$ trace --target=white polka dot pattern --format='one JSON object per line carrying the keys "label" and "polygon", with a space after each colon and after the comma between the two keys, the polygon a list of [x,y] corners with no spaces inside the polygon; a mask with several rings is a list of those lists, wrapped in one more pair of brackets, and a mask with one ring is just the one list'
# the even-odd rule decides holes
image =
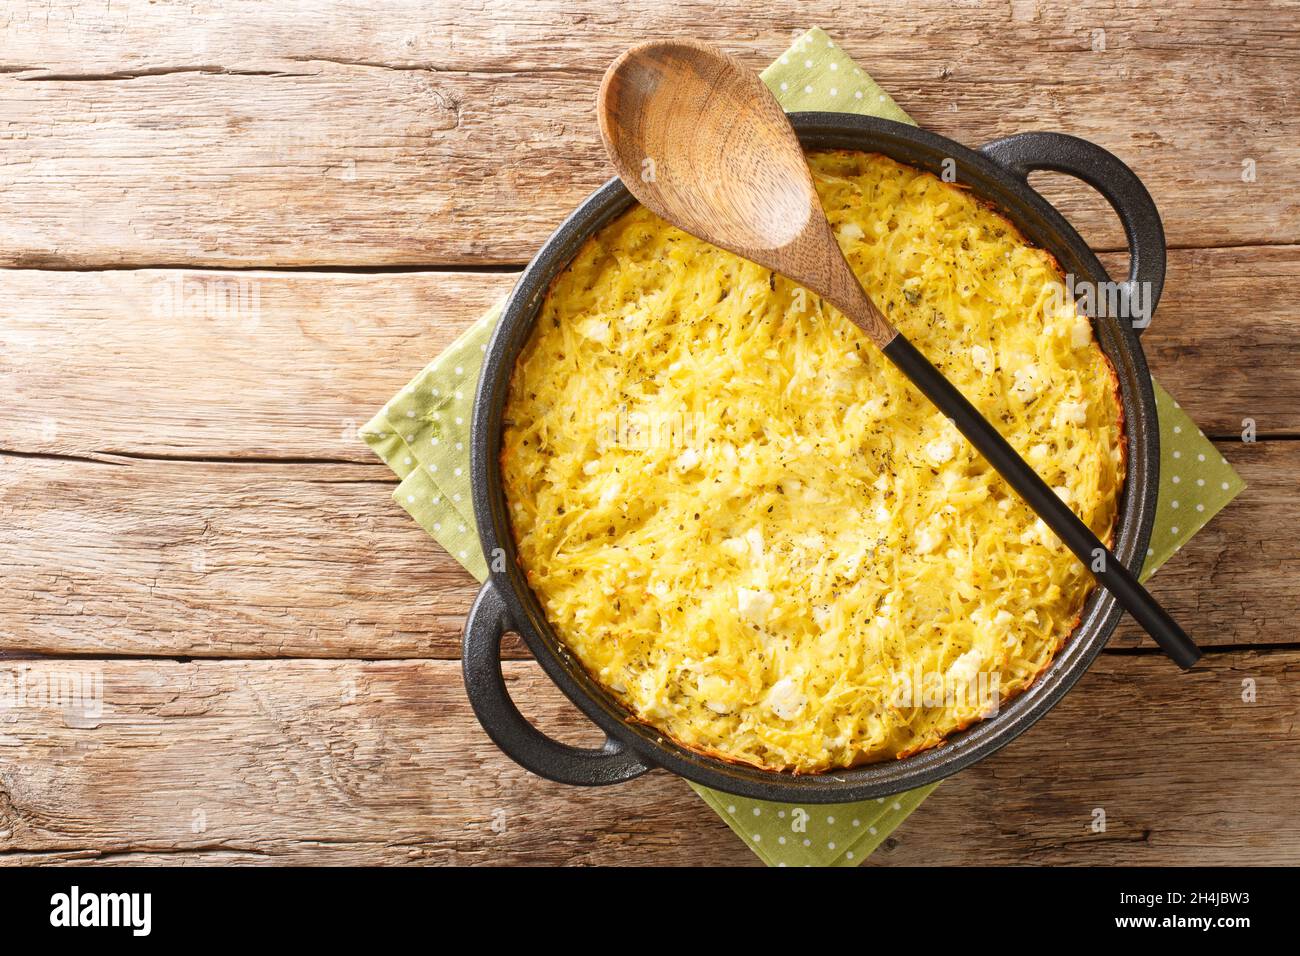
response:
{"label": "white polka dot pattern", "polygon": [[1180,407],[1158,383],[1153,382],[1160,426],[1161,464],[1156,518],[1142,578],[1148,577],[1174,554],[1216,514],[1245,488],[1244,483]]}
{"label": "white polka dot pattern", "polygon": [[887,802],[873,800],[857,804],[808,806],[786,805],[726,796],[699,786],[691,785],[759,857],[771,866],[854,866],[873,852],[934,789],[936,784],[896,796]]}
{"label": "white polka dot pattern", "polygon": [[[361,437],[402,479],[393,497],[411,516],[480,581],[486,577],[487,569],[474,526],[467,454],[473,398],[482,356],[500,313],[499,304],[477,321],[443,353],[432,362],[373,419],[360,430]],[[398,420],[406,423],[400,431],[391,424]]]}
{"label": "white polka dot pattern", "polygon": [[812,29],[796,40],[790,51],[761,73],[761,77],[788,111],[830,110],[871,115],[914,125],[913,121],[873,79],[865,73],[819,29]]}

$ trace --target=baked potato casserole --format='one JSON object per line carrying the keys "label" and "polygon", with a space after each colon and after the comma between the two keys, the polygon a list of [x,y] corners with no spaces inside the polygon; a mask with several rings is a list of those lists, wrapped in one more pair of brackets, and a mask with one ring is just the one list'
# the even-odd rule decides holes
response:
{"label": "baked potato casserole", "polygon": [[[500,463],[519,559],[556,635],[633,716],[691,749],[768,769],[810,773],[914,754],[996,710],[1044,671],[1078,621],[1093,578],[928,401],[840,313],[781,277],[681,232],[638,205],[598,232],[553,283],[511,380]],[[1003,217],[950,183],[876,154],[829,150],[809,155],[818,194],[850,264],[890,320],[978,407],[1104,542],[1111,537],[1124,473],[1122,418],[1115,375],[1050,254],[1029,245]]]}

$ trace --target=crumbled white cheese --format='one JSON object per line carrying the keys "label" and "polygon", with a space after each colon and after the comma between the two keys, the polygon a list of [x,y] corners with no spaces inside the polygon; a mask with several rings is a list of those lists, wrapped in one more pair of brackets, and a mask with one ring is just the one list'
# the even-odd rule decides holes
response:
{"label": "crumbled white cheese", "polygon": [[661,719],[668,716],[671,712],[665,705],[663,698],[663,685],[657,674],[651,671],[646,671],[639,675],[637,682],[640,693],[641,699],[648,702],[643,709],[643,713],[655,719]]}
{"label": "crumbled white cheese", "polygon": [[993,370],[993,362],[991,353],[988,349],[980,345],[974,345],[971,349],[971,356],[972,362],[977,369],[987,374]]}
{"label": "crumbled white cheese", "polygon": [[1027,456],[1030,461],[1036,463],[1043,463],[1048,459],[1050,452],[1049,446],[1043,443],[1038,443],[1030,448]]}
{"label": "crumbled white cheese", "polygon": [[757,527],[752,527],[744,535],[745,539],[748,544],[751,555],[755,560],[761,560],[764,554],[764,539],[761,529]]}
{"label": "crumbled white cheese", "polygon": [[1071,490],[1065,486],[1054,486],[1052,490],[1067,506],[1073,504],[1073,496]]}
{"label": "crumbled white cheese", "polygon": [[1015,370],[1013,377],[1012,391],[1021,401],[1027,403],[1037,396],[1039,387],[1037,380],[1036,367],[1032,363],[1029,366]]}
{"label": "crumbled white cheese", "polygon": [[1079,349],[1088,346],[1092,341],[1092,333],[1090,324],[1086,318],[1078,316],[1070,327],[1070,339],[1072,348]]}
{"label": "crumbled white cheese", "polygon": [[600,344],[608,344],[611,338],[611,327],[609,322],[594,318],[590,318],[578,325],[578,331],[586,338]]}
{"label": "crumbled white cheese", "polygon": [[914,548],[915,552],[922,555],[932,553],[942,542],[944,537],[942,533],[937,533],[928,527],[922,527],[917,533]]}
{"label": "crumbled white cheese", "polygon": [[983,658],[981,651],[977,648],[973,648],[957,658],[949,668],[947,672],[948,682],[952,685],[968,685],[977,677]]}
{"label": "crumbled white cheese", "polygon": [[944,439],[935,439],[925,445],[925,454],[931,463],[937,465],[945,464],[953,458],[954,452],[953,443]]}
{"label": "crumbled white cheese", "polygon": [[722,543],[723,549],[735,556],[739,557],[745,555],[749,549],[748,543],[742,538],[727,538]]}
{"label": "crumbled white cheese", "polygon": [[852,241],[860,240],[864,238],[865,234],[863,230],[858,224],[849,222],[840,226],[837,233],[841,240]]}
{"label": "crumbled white cheese", "polygon": [[1021,534],[1020,539],[1021,543],[1025,544],[1038,543],[1048,547],[1054,547],[1059,544],[1059,540],[1045,523],[1040,518],[1035,520],[1034,524]]}
{"label": "crumbled white cheese", "polygon": [[686,472],[691,470],[700,464],[700,457],[697,451],[692,448],[687,448],[676,460],[674,464],[679,471]]}
{"label": "crumbled white cheese", "polygon": [[849,745],[851,739],[848,733],[842,733],[833,738],[826,736],[823,737],[823,747],[829,752],[833,752],[841,750]]}
{"label": "crumbled white cheese", "polygon": [[1087,405],[1083,403],[1071,402],[1061,402],[1057,409],[1057,417],[1060,422],[1083,426],[1087,421]]}
{"label": "crumbled white cheese", "polygon": [[775,597],[770,591],[750,589],[741,587],[737,589],[737,608],[741,617],[754,623],[765,623],[769,614],[775,605]]}
{"label": "crumbled white cheese", "polygon": [[807,700],[790,677],[785,677],[775,683],[767,694],[765,701],[766,706],[777,716],[784,720],[792,720],[798,718],[806,706]]}
{"label": "crumbled white cheese", "polygon": [[622,492],[622,484],[618,481],[613,481],[608,484],[603,491],[600,497],[600,505],[607,505],[617,499]]}

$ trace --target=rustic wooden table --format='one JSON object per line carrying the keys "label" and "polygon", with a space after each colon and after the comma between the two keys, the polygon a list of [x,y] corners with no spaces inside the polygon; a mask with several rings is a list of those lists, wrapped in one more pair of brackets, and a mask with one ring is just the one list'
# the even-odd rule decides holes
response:
{"label": "rustic wooden table", "polygon": [[[0,630],[0,675],[0,850],[2,862],[333,863],[753,863],[757,861],[680,779],[656,772],[621,787],[581,792],[533,778],[498,753],[472,718],[461,687],[457,634],[476,584],[389,499],[394,479],[356,438],[357,426],[500,295],[563,215],[609,174],[593,118],[601,71],[622,48],[641,38],[687,34],[714,41],[761,68],[810,24],[828,28],[922,124],[972,145],[1031,127],[1071,131],[1115,150],[1146,180],[1164,214],[1171,250],[1167,296],[1145,342],[1153,370],[1249,482],[1249,490],[1156,575],[1152,588],[1208,649],[1203,667],[1183,677],[1127,625],[1076,690],[1047,719],[998,755],[946,782],[869,863],[1300,863],[1298,699],[1300,369],[1300,128],[1293,88],[1300,60],[1295,2],[1124,4],[923,0],[847,7],[829,0],[720,6],[711,0],[519,0],[487,4],[442,0],[291,3],[9,0],[0,21]],[[508,670],[515,695],[542,726],[574,741],[593,734],[515,644]],[[1113,266],[1124,260],[1115,219],[1088,190],[1048,178],[1043,185]],[[77,688],[102,688],[102,713],[59,706]],[[1254,421],[1259,441],[1242,442],[1243,419]]]}

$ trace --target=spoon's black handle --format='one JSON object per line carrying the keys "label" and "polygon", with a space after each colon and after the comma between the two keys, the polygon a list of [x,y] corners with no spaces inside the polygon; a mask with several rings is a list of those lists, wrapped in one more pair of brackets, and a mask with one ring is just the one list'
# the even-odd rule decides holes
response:
{"label": "spoon's black handle", "polygon": [[[1169,657],[1185,669],[1192,667],[1201,656],[1201,650],[1128,570],[1019,455],[1006,440],[933,365],[900,332],[882,350],[953,423],[1072,552],[1091,569],[1098,580],[1145,629]],[[1094,570],[1099,563],[1103,570]]]}

